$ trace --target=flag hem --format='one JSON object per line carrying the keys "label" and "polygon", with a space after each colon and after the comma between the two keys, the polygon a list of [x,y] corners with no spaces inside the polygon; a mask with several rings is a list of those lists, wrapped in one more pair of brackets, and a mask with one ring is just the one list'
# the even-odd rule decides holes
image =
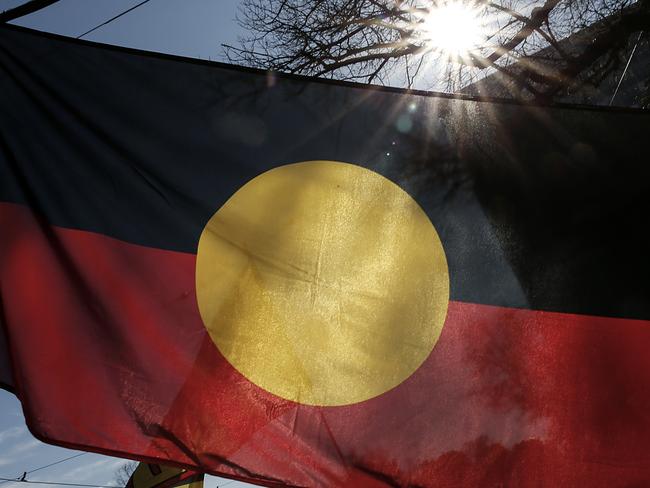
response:
{"label": "flag hem", "polygon": [[[272,72],[276,78],[288,81],[307,82],[338,86],[366,91],[372,91],[397,94],[470,101],[481,103],[509,105],[542,108],[550,108],[574,110],[585,110],[637,114],[647,114],[648,110],[640,108],[577,104],[562,102],[550,102],[528,101],[498,97],[480,97],[456,93],[449,93],[366,84],[358,82],[347,81],[281,72]],[[63,42],[134,55],[174,61],[189,64],[208,66],[239,72],[254,74],[265,77],[269,75],[269,70],[183,56],[134,48],[71,37],[12,24],[0,24],[0,29],[4,29],[22,32],[31,35],[48,38]]]}

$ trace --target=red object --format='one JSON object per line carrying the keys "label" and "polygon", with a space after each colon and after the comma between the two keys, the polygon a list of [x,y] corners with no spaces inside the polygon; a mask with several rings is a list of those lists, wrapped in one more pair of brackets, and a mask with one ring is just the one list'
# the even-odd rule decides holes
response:
{"label": "red object", "polygon": [[[51,443],[223,475],[269,485],[356,486],[646,486],[650,484],[650,236],[642,230],[650,212],[650,165],[644,164],[650,112],[475,100],[275,74],[273,85],[264,71],[109,47],[0,24],[0,323],[0,385],[15,387],[34,435]],[[209,337],[197,309],[195,286],[196,249],[206,224],[231,196],[255,177],[284,164],[315,160],[348,162],[385,176],[411,195],[437,230],[448,262],[450,303],[441,337],[422,366],[399,386],[367,401],[340,407],[313,407],[286,401],[252,384],[227,362]],[[289,205],[303,205],[299,190]],[[270,222],[282,209],[267,212]],[[350,206],[359,198],[351,191]]]}
{"label": "red object", "polygon": [[41,439],[62,445],[179,464],[268,484],[366,486],[398,485],[489,486],[615,486],[622,475],[628,484],[650,480],[650,354],[650,322],[496,307],[451,301],[442,336],[426,363],[407,381],[383,395],[359,404],[341,407],[310,407],[281,400],[250,383],[225,361],[208,336],[198,313],[194,292],[194,255],[133,245],[98,234],[43,225],[24,206],[1,203],[0,228],[13,230],[0,241],[0,279],[16,384],[31,430]]}

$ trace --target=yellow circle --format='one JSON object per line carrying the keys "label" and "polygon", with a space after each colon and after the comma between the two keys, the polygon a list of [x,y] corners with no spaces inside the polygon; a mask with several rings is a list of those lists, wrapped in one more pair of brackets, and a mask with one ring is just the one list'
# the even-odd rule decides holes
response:
{"label": "yellow circle", "polygon": [[196,288],[200,314],[211,337],[223,356],[250,381],[277,396],[303,404],[335,406],[368,400],[400,384],[414,372],[429,355],[440,334],[446,315],[449,296],[449,279],[446,258],[439,236],[425,213],[405,191],[376,172],[351,164],[326,161],[312,161],[277,167],[251,180],[235,193],[211,218],[200,236],[196,268]]}

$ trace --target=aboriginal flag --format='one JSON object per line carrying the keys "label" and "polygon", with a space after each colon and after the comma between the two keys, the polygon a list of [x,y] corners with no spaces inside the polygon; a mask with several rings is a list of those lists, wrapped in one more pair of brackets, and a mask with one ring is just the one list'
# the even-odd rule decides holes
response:
{"label": "aboriginal flag", "polygon": [[650,169],[647,160],[650,113],[571,106],[542,106],[464,99],[306,79],[81,42],[4,26],[0,30],[0,293],[5,351],[3,381],[16,389],[32,433],[47,442],[273,485],[318,486],[644,486],[650,482],[650,242],[646,228],[650,211]]}

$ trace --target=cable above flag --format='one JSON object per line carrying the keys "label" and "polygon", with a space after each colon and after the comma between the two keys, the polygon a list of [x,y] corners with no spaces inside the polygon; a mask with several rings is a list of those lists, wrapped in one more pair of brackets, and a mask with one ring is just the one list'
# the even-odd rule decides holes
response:
{"label": "cable above flag", "polygon": [[4,26],[0,28],[0,306],[0,381],[17,391],[33,434],[48,442],[274,486],[641,486],[650,479],[650,242],[643,228],[650,212],[650,167],[643,163],[650,116],[646,112],[482,101],[314,80],[105,46]]}

